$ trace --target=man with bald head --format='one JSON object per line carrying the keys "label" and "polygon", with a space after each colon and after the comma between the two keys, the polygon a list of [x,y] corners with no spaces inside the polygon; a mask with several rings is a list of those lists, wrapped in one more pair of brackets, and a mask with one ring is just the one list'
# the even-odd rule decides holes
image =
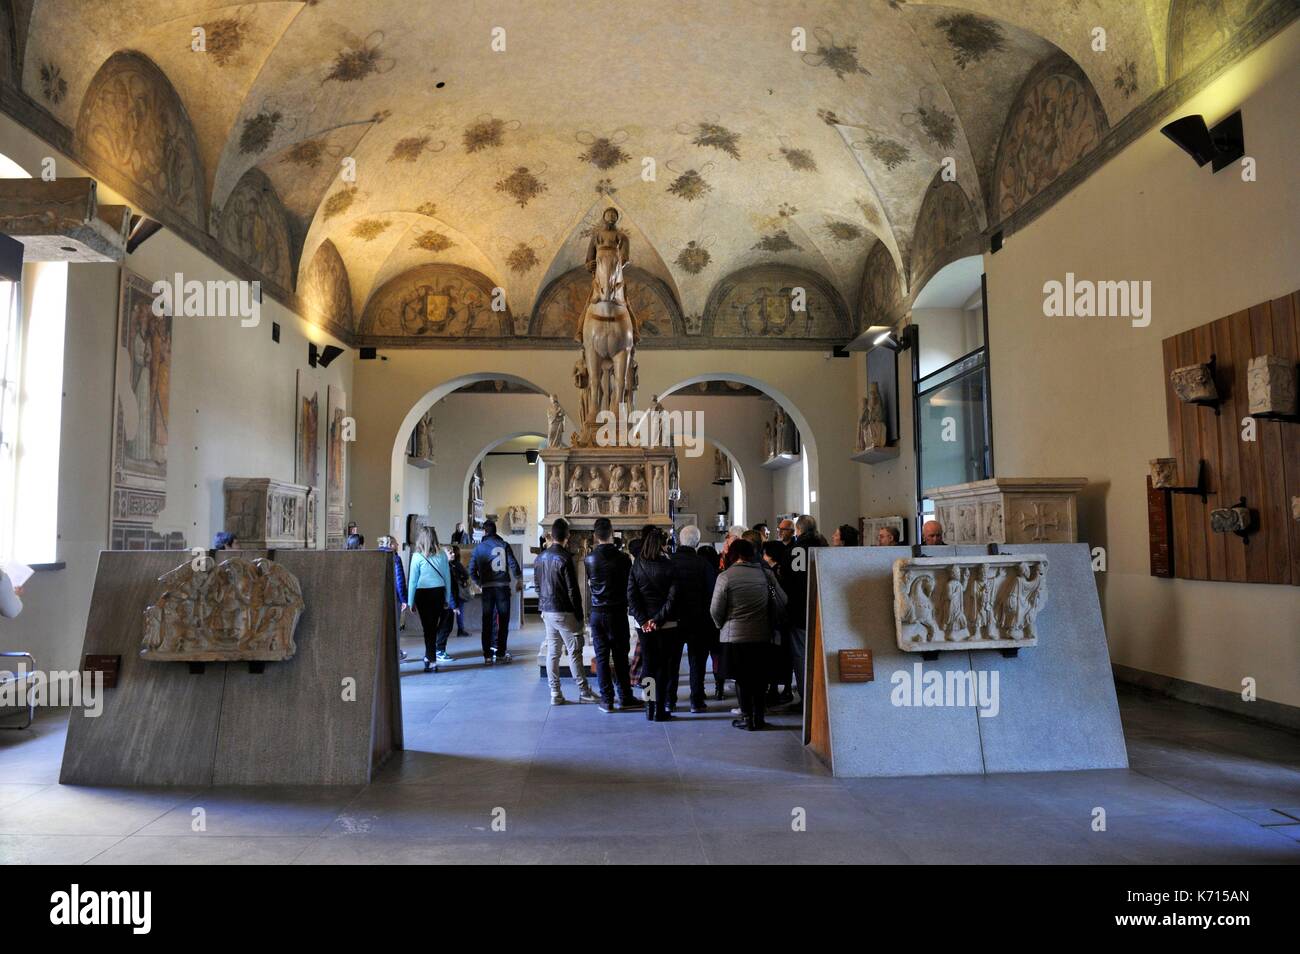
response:
{"label": "man with bald head", "polygon": [[944,533],[942,524],[936,520],[929,520],[924,523],[922,529],[922,543],[927,546],[935,546],[944,545],[944,541],[943,537]]}
{"label": "man with bald head", "polygon": [[689,655],[690,691],[690,712],[707,713],[705,682],[705,671],[710,653],[718,644],[719,634],[710,614],[713,591],[719,570],[696,551],[702,537],[698,526],[688,524],[678,531],[678,547],[672,557],[672,577],[677,593],[675,604],[679,613],[676,634],[668,648],[672,675],[663,697],[670,710],[676,705],[681,656],[684,647]]}

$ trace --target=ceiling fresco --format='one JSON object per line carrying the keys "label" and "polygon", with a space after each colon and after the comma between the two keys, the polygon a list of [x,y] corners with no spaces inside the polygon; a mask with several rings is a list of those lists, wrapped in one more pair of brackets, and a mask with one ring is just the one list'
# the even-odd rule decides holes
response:
{"label": "ceiling fresco", "polygon": [[[905,301],[914,277],[943,258],[944,247],[989,230],[1088,155],[1107,131],[1267,13],[1293,0],[972,0],[940,4],[893,0],[718,2],[671,0],[629,8],[611,25],[608,0],[515,4],[443,0],[414,17],[410,0],[254,0],[234,4],[215,0],[0,0],[0,83],[19,76],[26,100],[68,131],[77,158],[165,224],[187,223],[292,301],[314,292],[310,310],[330,327],[435,346],[451,340],[557,338],[556,284],[583,264],[590,226],[608,204],[618,209],[663,338],[812,341],[853,334],[865,297],[885,294],[884,255]],[[825,313],[811,321],[758,320],[734,302],[735,276],[756,269],[807,275]],[[393,310],[395,288],[412,294],[437,274],[465,301],[464,315],[421,292],[434,317]],[[483,315],[472,300],[484,289],[501,288],[507,308]]]}

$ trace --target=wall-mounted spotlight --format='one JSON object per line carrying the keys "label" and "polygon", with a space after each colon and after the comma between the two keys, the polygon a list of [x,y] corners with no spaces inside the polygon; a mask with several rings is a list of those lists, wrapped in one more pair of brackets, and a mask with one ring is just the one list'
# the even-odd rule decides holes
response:
{"label": "wall-mounted spotlight", "polygon": [[873,347],[883,347],[896,352],[901,352],[910,348],[915,344],[916,336],[916,325],[908,325],[900,333],[896,333],[891,329],[886,328],[872,340]]}
{"label": "wall-mounted spotlight", "polygon": [[327,345],[320,350],[314,342],[309,342],[308,362],[311,367],[327,367],[336,358],[343,353],[343,349],[332,345]]}
{"label": "wall-mounted spotlight", "polygon": [[538,449],[526,449],[525,452],[526,461],[528,465],[532,466],[536,465],[540,455]]}
{"label": "wall-mounted spotlight", "polygon": [[1162,127],[1161,132],[1195,160],[1199,167],[1211,162],[1213,172],[1217,172],[1244,156],[1244,137],[1241,113],[1239,109],[1209,129],[1203,115],[1195,114],[1179,118]]}

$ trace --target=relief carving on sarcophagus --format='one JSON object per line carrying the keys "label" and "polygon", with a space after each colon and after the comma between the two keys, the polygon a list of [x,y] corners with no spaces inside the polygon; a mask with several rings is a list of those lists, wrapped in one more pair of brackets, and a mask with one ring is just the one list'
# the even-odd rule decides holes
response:
{"label": "relief carving on sarcophagus", "polygon": [[905,652],[930,652],[944,650],[1001,649],[1036,646],[1039,633],[1036,619],[1047,602],[1047,559],[1043,555],[1012,555],[901,559],[894,562],[893,575],[897,644]]}
{"label": "relief carving on sarcophagus", "polygon": [[295,654],[294,632],[305,606],[298,578],[282,566],[264,557],[250,562],[236,557],[216,564],[208,557],[199,557],[173,569],[159,579],[163,587],[161,595],[145,609],[141,658],[162,661],[208,662],[224,661],[254,662],[287,660]]}

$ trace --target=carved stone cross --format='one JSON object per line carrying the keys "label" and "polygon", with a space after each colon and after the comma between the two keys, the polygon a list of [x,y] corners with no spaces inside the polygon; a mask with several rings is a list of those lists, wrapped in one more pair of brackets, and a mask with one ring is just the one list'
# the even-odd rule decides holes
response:
{"label": "carved stone cross", "polygon": [[1060,513],[1040,502],[1033,502],[1033,515],[1023,512],[1019,516],[1021,531],[1032,529],[1034,542],[1047,540],[1046,530],[1061,530]]}

